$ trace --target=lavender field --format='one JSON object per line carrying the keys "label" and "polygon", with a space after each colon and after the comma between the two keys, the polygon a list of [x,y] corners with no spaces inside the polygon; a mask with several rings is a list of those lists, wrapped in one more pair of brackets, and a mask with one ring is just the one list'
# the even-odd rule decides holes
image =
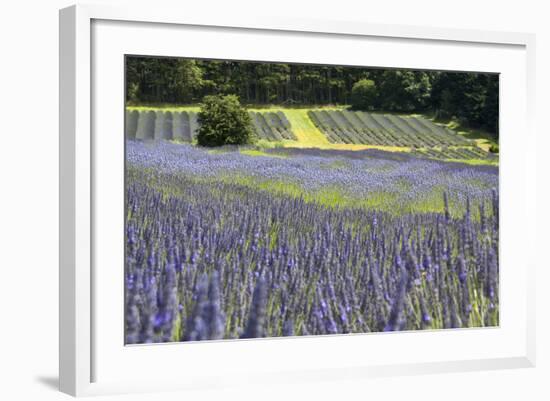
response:
{"label": "lavender field", "polygon": [[498,167],[468,165],[418,158],[411,154],[386,152],[377,150],[351,151],[307,149],[269,149],[260,151],[227,147],[210,151],[196,146],[162,141],[146,142],[129,139],[126,145],[126,344],[162,342],[357,333],[495,326],[499,324],[499,279],[498,254],[499,234]]}

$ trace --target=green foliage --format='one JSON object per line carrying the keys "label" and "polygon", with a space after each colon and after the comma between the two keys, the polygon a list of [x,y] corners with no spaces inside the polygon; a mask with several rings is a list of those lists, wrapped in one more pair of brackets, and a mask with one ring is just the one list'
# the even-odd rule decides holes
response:
{"label": "green foliage", "polygon": [[497,144],[492,144],[489,149],[489,152],[494,153],[499,153],[499,145]]}
{"label": "green foliage", "polygon": [[127,57],[126,62],[126,95],[128,100],[136,103],[157,102],[173,103],[178,102],[188,102],[192,100],[195,92],[203,86],[203,72],[197,61],[187,59],[165,58],[141,57]]}
{"label": "green foliage", "polygon": [[137,82],[131,82],[128,84],[127,91],[127,97],[128,101],[133,103],[139,101],[139,83]]}
{"label": "green foliage", "polygon": [[[355,108],[391,112],[421,112],[432,111],[439,117],[450,119],[455,118],[465,126],[484,129],[498,136],[498,74],[443,72],[361,68],[355,67],[211,60],[196,60],[171,58],[137,57],[126,57],[126,100],[133,104],[187,104],[200,102],[206,95],[237,95],[244,104],[257,106],[275,104],[297,107],[305,105],[351,105]],[[375,82],[376,92],[365,81]],[[365,96],[359,96],[361,89]],[[360,98],[366,103],[360,104]]]}
{"label": "green foliage", "polygon": [[408,112],[425,110],[428,104],[430,98],[431,88],[431,73],[419,71],[395,70],[385,70],[380,72],[377,80],[378,96],[377,108],[386,111],[404,111]]}
{"label": "green foliage", "polygon": [[459,73],[453,72],[442,72],[435,75],[430,101],[437,117],[447,119],[456,119],[462,124],[475,128],[482,128],[492,133],[498,139],[499,87],[498,75],[492,74]]}
{"label": "green foliage", "polygon": [[377,90],[376,85],[374,81],[369,79],[363,79],[358,81],[353,85],[351,95],[351,105],[353,109],[358,110],[373,110],[377,100]]}
{"label": "green foliage", "polygon": [[238,145],[247,144],[253,142],[254,137],[251,119],[246,109],[242,107],[237,96],[233,95],[217,96],[204,96],[198,118],[198,122],[200,126],[197,133],[197,141],[200,146],[207,146]]}

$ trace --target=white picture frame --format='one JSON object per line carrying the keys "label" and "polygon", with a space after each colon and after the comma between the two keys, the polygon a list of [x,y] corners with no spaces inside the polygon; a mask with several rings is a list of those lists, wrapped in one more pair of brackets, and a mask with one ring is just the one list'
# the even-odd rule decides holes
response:
{"label": "white picture frame", "polygon": [[[60,368],[60,390],[75,396],[143,391],[180,390],[244,385],[253,380],[258,383],[284,383],[345,378],[357,380],[376,376],[530,367],[535,365],[535,254],[521,232],[526,228],[533,232],[536,219],[535,198],[535,149],[515,146],[514,137],[507,133],[516,130],[526,132],[522,140],[535,144],[534,119],[534,34],[490,32],[372,24],[365,22],[310,20],[268,17],[238,19],[186,14],[182,11],[150,8],[114,8],[107,6],[79,5],[60,10]],[[315,42],[336,40],[343,49],[349,41],[358,46],[405,46],[412,49],[435,46],[443,56],[450,47],[467,55],[459,61],[446,58],[432,68],[497,72],[504,73],[501,112],[514,110],[501,121],[501,197],[503,204],[503,244],[515,244],[503,250],[501,257],[521,265],[520,272],[504,269],[501,299],[503,311],[501,327],[493,329],[347,336],[293,339],[269,339],[201,344],[185,350],[189,367],[184,380],[165,375],[158,365],[181,351],[181,344],[134,347],[124,347],[123,338],[114,338],[121,331],[114,322],[124,306],[114,307],[112,316],[95,292],[102,292],[110,304],[120,298],[110,295],[117,285],[106,287],[106,275],[98,271],[112,255],[98,244],[121,236],[112,237],[123,214],[121,204],[106,201],[101,195],[120,184],[116,176],[105,177],[105,163],[116,167],[123,155],[120,151],[123,137],[95,137],[93,133],[109,124],[120,129],[124,104],[119,102],[123,87],[119,86],[123,71],[111,69],[112,77],[104,71],[106,67],[122,65],[119,56],[123,53],[223,57],[246,57],[246,46],[222,46],[215,55],[211,51],[220,33],[241,38],[251,46],[253,35],[261,34],[265,40],[292,41],[298,46],[298,40]],[[414,353],[394,358],[370,352],[371,361],[366,361],[362,352],[353,352],[366,346],[366,341],[375,342],[377,348],[405,349],[414,341],[414,348],[432,344],[447,345],[456,344],[455,354],[432,355],[423,359]],[[202,38],[201,47],[175,55],[168,45],[155,50],[155,42],[176,32]],[[384,54],[380,49],[376,65],[428,68],[428,61],[407,61],[407,51]],[[201,356],[212,362],[221,353],[227,358],[242,358],[240,367],[222,366],[216,370],[199,363]],[[326,58],[314,60],[304,50],[286,54],[283,61],[330,61]],[[139,360],[156,370],[132,379],[131,367]],[[284,354],[300,354],[309,356],[293,362],[294,368],[285,369]],[[245,365],[262,357],[271,359],[272,368],[262,365],[251,368]],[[121,92],[116,96],[94,87],[100,81]],[[142,38],[138,48],[123,36],[131,30],[133,38]],[[247,59],[269,60],[269,56],[257,51]],[[466,344],[481,343],[479,348],[464,353]],[[325,361],[318,361],[314,356],[322,349],[326,350]],[[510,93],[518,93],[517,100],[508,102]],[[120,118],[111,113],[119,105]],[[364,62],[358,58],[346,62],[351,64]],[[335,49],[333,57],[343,59]],[[352,351],[342,358],[342,350]],[[139,37],[144,28],[148,35]]]}

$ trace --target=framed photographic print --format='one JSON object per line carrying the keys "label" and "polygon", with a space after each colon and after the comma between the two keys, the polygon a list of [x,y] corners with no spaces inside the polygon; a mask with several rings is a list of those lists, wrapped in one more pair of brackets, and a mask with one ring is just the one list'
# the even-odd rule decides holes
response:
{"label": "framed photographic print", "polygon": [[520,141],[532,141],[534,38],[530,35],[269,18],[245,21],[93,6],[76,6],[60,11],[60,213],[60,390],[75,395],[215,387],[345,378],[362,379],[374,376],[534,366],[534,259],[526,235],[534,223],[534,153]]}

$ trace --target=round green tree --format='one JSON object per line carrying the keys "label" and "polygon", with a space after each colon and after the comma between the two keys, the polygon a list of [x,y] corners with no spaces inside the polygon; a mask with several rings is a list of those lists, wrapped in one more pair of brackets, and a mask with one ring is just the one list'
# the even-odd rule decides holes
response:
{"label": "round green tree", "polygon": [[351,105],[353,109],[358,110],[368,110],[373,108],[377,99],[377,90],[375,82],[371,80],[367,79],[363,79],[358,81],[353,85],[351,95]]}
{"label": "round green tree", "polygon": [[198,122],[200,126],[197,133],[197,140],[199,145],[208,147],[228,145],[229,144],[238,145],[252,143],[254,136],[251,119],[246,109],[242,107],[237,96],[233,95],[220,96],[216,95],[205,96],[198,115]]}

